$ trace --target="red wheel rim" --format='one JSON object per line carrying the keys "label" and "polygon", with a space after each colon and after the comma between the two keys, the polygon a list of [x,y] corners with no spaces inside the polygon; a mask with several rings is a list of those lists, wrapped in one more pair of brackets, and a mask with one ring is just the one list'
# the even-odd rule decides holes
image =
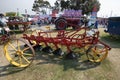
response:
{"label": "red wheel rim", "polygon": [[59,22],[58,25],[59,30],[60,29],[64,29],[65,27],[65,22]]}

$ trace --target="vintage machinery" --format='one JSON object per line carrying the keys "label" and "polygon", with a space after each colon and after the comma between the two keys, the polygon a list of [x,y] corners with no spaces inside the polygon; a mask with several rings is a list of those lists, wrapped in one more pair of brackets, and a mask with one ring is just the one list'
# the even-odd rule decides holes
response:
{"label": "vintage machinery", "polygon": [[[20,39],[15,39],[8,42],[4,47],[4,49],[5,55],[9,62],[14,65],[20,67],[25,67],[29,66],[32,62],[34,58],[35,54],[34,48],[35,50],[36,48],[41,51],[43,51],[47,53],[53,53],[55,55],[60,56],[64,55],[66,57],[64,58],[72,59],[76,59],[77,56],[76,55],[74,50],[76,49],[80,50],[78,49],[84,48],[84,51],[89,61],[96,62],[100,62],[106,58],[108,54],[108,52],[111,48],[107,45],[99,40],[99,31],[92,29],[94,30],[89,30],[89,29],[85,27],[81,27],[81,28],[71,31],[59,30],[61,31],[46,31],[48,32],[42,31],[36,31],[30,35],[26,34],[23,34],[23,37]],[[64,49],[66,48],[66,53],[63,54],[63,48],[61,48],[61,46],[65,48]],[[77,52],[80,53],[80,51]]]}
{"label": "vintage machinery", "polygon": [[82,26],[83,23],[81,22],[80,18],[68,18],[62,17],[60,18],[59,18],[55,21],[56,29],[60,30],[64,30],[69,27],[72,26],[73,29],[76,29],[79,28],[73,25],[78,25]]}
{"label": "vintage machinery", "polygon": [[[71,28],[76,29],[82,26],[87,20],[82,14],[82,10],[65,10],[63,14],[58,17],[55,21],[55,25],[56,29],[60,30],[64,30],[69,27],[73,27]],[[73,26],[75,25],[80,25],[78,26]]]}

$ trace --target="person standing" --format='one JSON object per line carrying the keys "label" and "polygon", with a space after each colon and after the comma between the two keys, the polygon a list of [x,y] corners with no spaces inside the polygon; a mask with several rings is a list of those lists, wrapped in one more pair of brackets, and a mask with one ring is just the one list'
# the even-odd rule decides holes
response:
{"label": "person standing", "polygon": [[94,24],[96,30],[97,28],[98,30],[98,18],[96,16],[95,26]]}
{"label": "person standing", "polygon": [[7,19],[3,16],[5,15],[0,15],[0,26],[3,27],[7,25],[6,21],[7,23]]}

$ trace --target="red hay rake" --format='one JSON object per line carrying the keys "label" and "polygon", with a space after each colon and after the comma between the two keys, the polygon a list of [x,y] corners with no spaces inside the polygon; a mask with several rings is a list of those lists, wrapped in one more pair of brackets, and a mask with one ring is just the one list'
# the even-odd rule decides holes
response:
{"label": "red hay rake", "polygon": [[[100,62],[106,58],[108,54],[108,52],[111,48],[107,45],[99,40],[99,31],[95,30],[88,30],[88,28],[84,27],[78,29],[77,30],[71,31],[59,30],[61,31],[46,31],[48,32],[42,31],[36,31],[30,35],[26,34],[23,34],[23,37],[20,39],[16,39],[11,41],[6,44],[4,48],[5,54],[9,62],[16,66],[21,67],[26,67],[30,65],[32,63],[35,53],[34,49],[36,48],[43,51],[47,53],[52,53],[59,56],[65,55],[65,58],[74,59],[77,57],[73,48],[79,49],[84,48],[85,50],[86,55],[89,61],[96,62]],[[63,54],[63,48],[67,48],[66,49],[66,53],[68,54]],[[59,46],[65,46],[62,48]],[[92,31],[92,35],[91,33]]]}

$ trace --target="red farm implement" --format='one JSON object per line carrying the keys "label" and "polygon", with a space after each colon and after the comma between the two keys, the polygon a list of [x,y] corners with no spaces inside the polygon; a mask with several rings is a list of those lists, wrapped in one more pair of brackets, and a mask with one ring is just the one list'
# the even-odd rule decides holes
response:
{"label": "red farm implement", "polygon": [[[20,39],[15,39],[11,41],[10,41],[6,44],[4,48],[5,54],[5,55],[10,63],[16,66],[21,67],[25,67],[29,66],[32,62],[34,58],[35,54],[35,53],[34,49],[37,48],[41,51],[43,51],[47,53],[53,53],[54,55],[63,56],[64,54],[65,58],[74,59],[77,57],[77,56],[74,50],[76,49],[80,50],[78,49],[84,48],[84,51],[89,61],[96,62],[100,62],[106,58],[108,54],[108,52],[111,48],[107,45],[99,40],[99,31],[95,30],[88,30],[88,28],[84,27],[83,27],[73,31],[66,31],[62,30],[58,31],[46,31],[48,32],[43,31],[39,31],[34,33],[30,35],[26,34],[23,34],[23,37]],[[64,49],[66,49],[66,53],[64,53]],[[81,52],[79,51],[78,51],[79,53]]]}

